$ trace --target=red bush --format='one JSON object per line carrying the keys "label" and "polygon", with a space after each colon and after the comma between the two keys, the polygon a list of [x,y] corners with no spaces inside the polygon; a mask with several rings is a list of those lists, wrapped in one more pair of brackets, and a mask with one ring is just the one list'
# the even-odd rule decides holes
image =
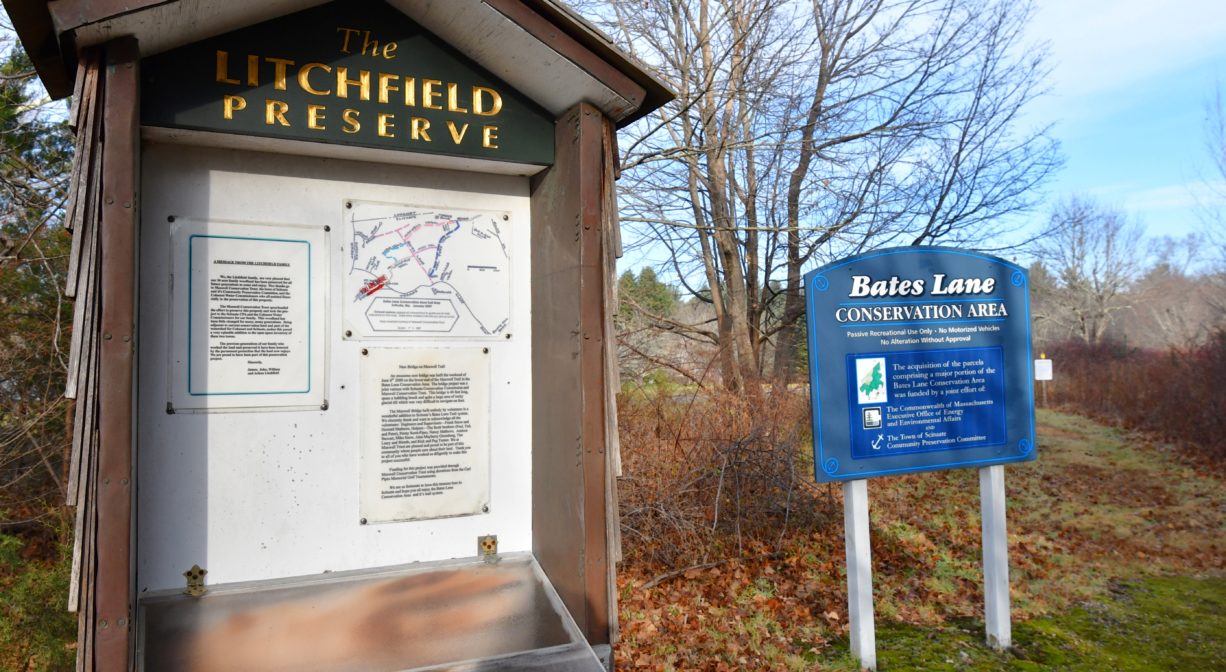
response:
{"label": "red bush", "polygon": [[1226,382],[1226,332],[1219,332],[1202,345],[1164,351],[1129,348],[1113,342],[1092,346],[1077,342],[1067,342],[1048,349],[1056,371],[1049,390],[1053,403],[1110,421],[1124,427],[1158,434],[1170,441],[1193,444],[1211,457],[1226,457],[1226,395],[1219,386]]}

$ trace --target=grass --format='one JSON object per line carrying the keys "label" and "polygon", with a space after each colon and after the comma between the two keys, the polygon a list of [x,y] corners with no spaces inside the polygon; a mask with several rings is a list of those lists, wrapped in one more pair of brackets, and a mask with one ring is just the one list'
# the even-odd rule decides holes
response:
{"label": "grass", "polygon": [[[1157,670],[1226,670],[1226,580],[1215,578],[1166,577],[1113,584],[1107,595],[1057,615],[1017,623],[1013,631],[1014,647],[1001,653],[984,645],[982,622],[964,619],[936,628],[894,623],[883,624],[877,631],[879,672],[938,671],[996,672],[1042,670],[1139,672]],[[819,661],[830,669],[856,669],[856,663],[844,654],[830,655]]]}
{"label": "grass", "polygon": [[[76,617],[66,611],[69,579],[69,564],[65,561],[49,562],[33,553],[35,544],[15,536],[0,534],[0,670],[31,671],[72,670],[75,662]],[[61,558],[67,558],[69,548],[61,545],[58,549]]]}
{"label": "grass", "polygon": [[[869,486],[878,652],[882,670],[1146,670],[1165,669],[1226,670],[1226,493],[1221,476],[1197,467],[1179,449],[1073,415],[1040,410],[1038,461],[1007,466],[1010,565],[1015,648],[1003,654],[983,645],[978,486],[973,469],[875,479]],[[777,543],[747,547],[746,557],[712,569],[695,569],[645,590],[640,587],[666,569],[628,556],[619,573],[623,638],[617,650],[618,669],[736,670],[857,669],[846,653],[846,594],[840,505],[836,488],[827,525],[818,529],[793,529]],[[653,655],[663,641],[672,645],[665,657]],[[827,500],[823,485],[809,503]]]}

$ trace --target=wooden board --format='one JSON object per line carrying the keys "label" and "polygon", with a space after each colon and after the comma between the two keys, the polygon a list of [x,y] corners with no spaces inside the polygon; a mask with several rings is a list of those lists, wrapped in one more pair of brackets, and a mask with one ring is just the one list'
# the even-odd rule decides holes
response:
{"label": "wooden board", "polygon": [[590,643],[598,644],[610,641],[609,560],[606,521],[605,388],[602,234],[602,114],[585,103],[564,114],[557,123],[555,166],[534,179],[532,195],[533,389],[533,498],[534,552]]}
{"label": "wooden board", "polygon": [[96,669],[119,670],[127,668],[131,657],[131,556],[133,400],[133,378],[135,315],[135,290],[138,135],[139,131],[138,52],[134,38],[120,38],[107,46],[102,168],[101,259],[102,306],[101,319],[98,477],[97,488],[97,600],[94,612],[97,622],[94,639]]}

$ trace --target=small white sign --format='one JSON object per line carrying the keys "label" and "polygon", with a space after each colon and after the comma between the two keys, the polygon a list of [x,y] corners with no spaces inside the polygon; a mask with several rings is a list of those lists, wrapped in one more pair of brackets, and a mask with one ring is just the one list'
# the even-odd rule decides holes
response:
{"label": "small white sign", "polygon": [[172,228],[171,337],[173,342],[169,398],[173,411],[285,407],[320,407],[325,400],[324,381],[325,234],[322,227],[181,220]]}
{"label": "small white sign", "polygon": [[489,357],[484,348],[461,348],[369,349],[361,361],[360,454],[360,518],[367,523],[416,520],[478,514],[487,510],[490,499],[489,443],[490,389]]}
{"label": "small white sign", "polygon": [[1035,380],[1042,381],[1053,380],[1053,371],[1052,360],[1048,359],[1036,359],[1034,362]]}

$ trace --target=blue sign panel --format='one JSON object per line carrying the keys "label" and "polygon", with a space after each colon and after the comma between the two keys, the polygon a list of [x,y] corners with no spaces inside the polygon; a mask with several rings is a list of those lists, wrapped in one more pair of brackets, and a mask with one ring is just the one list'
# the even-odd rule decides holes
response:
{"label": "blue sign panel", "polygon": [[1007,463],[1035,459],[1035,442],[1028,276],[1024,269],[997,257],[955,249],[932,247],[909,247],[882,250],[850,257],[811,271],[805,278],[815,461],[817,481],[851,480],[891,474]]}

